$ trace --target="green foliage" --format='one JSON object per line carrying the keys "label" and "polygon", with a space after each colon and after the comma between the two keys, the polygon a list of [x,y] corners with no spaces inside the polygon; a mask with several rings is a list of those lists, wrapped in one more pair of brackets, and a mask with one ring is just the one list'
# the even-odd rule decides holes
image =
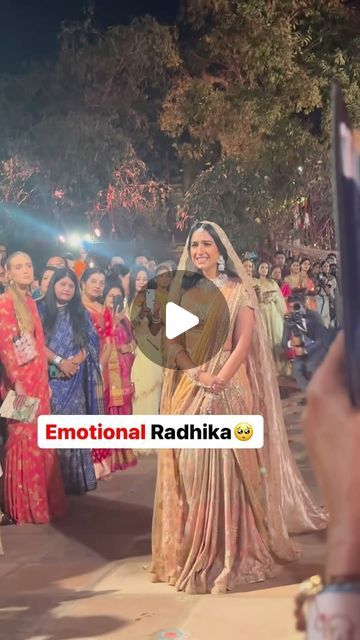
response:
{"label": "green foliage", "polygon": [[[89,18],[84,23],[65,26],[60,35],[60,50],[56,61],[42,68],[33,66],[24,76],[0,76],[0,160],[13,160],[20,173],[12,181],[25,180],[18,193],[29,188],[21,167],[30,167],[41,179],[42,191],[47,190],[49,199],[56,188],[62,188],[76,210],[96,215],[100,194],[116,193],[112,201],[107,198],[104,206],[110,208],[117,228],[134,230],[131,220],[147,219],[152,228],[166,229],[171,218],[163,185],[170,157],[174,174],[183,170],[189,190],[183,202],[187,217],[211,217],[227,227],[239,248],[269,241],[291,224],[293,203],[301,196],[311,197],[319,220],[331,213],[331,197],[328,159],[330,140],[329,96],[333,79],[341,83],[354,123],[360,126],[360,12],[352,12],[339,0],[184,0],[181,21],[176,25],[161,25],[148,15],[129,24],[99,31]],[[132,182],[130,200],[128,179],[134,166],[141,167],[141,178]],[[0,175],[0,192],[6,190],[8,177]],[[128,176],[120,185],[116,180],[116,175]],[[20,202],[13,190],[14,203]]]}
{"label": "green foliage", "polygon": [[103,33],[96,30],[89,21],[84,24],[65,27],[61,34],[61,48],[57,61],[42,71],[34,67],[26,76],[0,79],[0,123],[7,123],[7,136],[0,147],[1,156],[5,158],[17,154],[26,161],[38,163],[53,187],[60,186],[73,198],[89,202],[100,188],[107,188],[114,171],[134,149],[144,155],[152,148],[155,136],[160,133],[156,124],[157,114],[167,87],[167,77],[180,63],[176,48],[176,29],[159,25],[153,18],[142,18],[125,27],[114,27]]}
{"label": "green foliage", "polygon": [[[164,103],[160,126],[173,138],[180,157],[197,162],[198,171],[194,172],[192,185],[187,200],[190,216],[193,208],[197,215],[202,202],[213,210],[215,219],[242,229],[249,215],[253,223],[256,217],[262,222],[257,241],[263,242],[264,229],[274,237],[278,229],[292,221],[292,203],[305,194],[316,203],[318,217],[331,215],[331,206],[328,156],[330,140],[329,111],[330,84],[335,79],[341,84],[355,124],[360,124],[360,61],[359,14],[352,13],[338,0],[189,0],[185,7],[185,15],[193,34],[184,53],[187,64],[175,78]],[[231,160],[233,173],[223,172],[224,163]],[[215,167],[203,175],[204,165]],[[244,192],[252,194],[250,200],[243,198]],[[219,213],[225,208],[229,219]]]}

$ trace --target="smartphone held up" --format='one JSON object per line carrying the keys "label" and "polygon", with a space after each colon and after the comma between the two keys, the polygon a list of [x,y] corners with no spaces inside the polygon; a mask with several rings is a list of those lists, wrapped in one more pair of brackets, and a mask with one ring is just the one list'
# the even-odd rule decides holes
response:
{"label": "smartphone held up", "polygon": [[152,311],[153,309],[154,304],[155,300],[155,289],[147,289],[146,292],[146,307]]}
{"label": "smartphone held up", "polygon": [[120,313],[123,311],[124,307],[124,300],[122,295],[120,294],[113,296],[113,309],[115,313]]}

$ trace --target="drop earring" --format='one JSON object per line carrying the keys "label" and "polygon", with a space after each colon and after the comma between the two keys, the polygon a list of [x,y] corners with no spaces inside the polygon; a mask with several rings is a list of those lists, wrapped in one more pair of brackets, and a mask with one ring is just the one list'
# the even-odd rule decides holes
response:
{"label": "drop earring", "polygon": [[225,260],[223,256],[221,254],[218,260],[218,268],[219,272],[224,272],[225,270]]}

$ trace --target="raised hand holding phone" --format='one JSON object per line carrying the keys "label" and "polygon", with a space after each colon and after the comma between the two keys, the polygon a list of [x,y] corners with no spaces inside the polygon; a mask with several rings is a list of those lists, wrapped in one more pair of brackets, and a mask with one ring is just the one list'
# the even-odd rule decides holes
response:
{"label": "raised hand holding phone", "polygon": [[333,132],[333,176],[334,200],[334,217],[337,235],[337,240],[341,254],[341,288],[340,305],[342,312],[342,324],[344,329],[345,337],[346,368],[351,398],[353,405],[360,408],[360,253],[360,132],[352,129],[350,121],[339,85],[334,84],[332,91]]}
{"label": "raised hand holding phone", "polygon": [[146,307],[151,310],[152,312],[155,301],[155,290],[153,289],[147,289],[146,292]]}

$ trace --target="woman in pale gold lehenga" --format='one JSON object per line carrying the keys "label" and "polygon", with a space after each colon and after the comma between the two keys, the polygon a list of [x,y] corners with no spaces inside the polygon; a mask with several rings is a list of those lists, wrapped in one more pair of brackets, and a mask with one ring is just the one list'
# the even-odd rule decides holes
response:
{"label": "woman in pale gold lehenga", "polygon": [[[327,517],[322,510],[314,504],[289,449],[283,418],[275,367],[252,285],[225,233],[215,223],[203,222],[192,227],[170,294],[170,300],[177,302],[197,313],[201,319],[197,334],[192,330],[183,335],[184,342],[172,342],[168,349],[168,365],[175,367],[166,369],[162,394],[161,414],[260,414],[264,416],[265,430],[264,448],[260,450],[228,449],[184,449],[159,451],[152,542],[152,581],[165,581],[188,593],[223,592],[237,588],[240,584],[261,581],[276,575],[281,562],[297,559],[300,551],[288,535],[326,528]],[[206,289],[210,279],[223,293],[206,299]],[[224,321],[224,303],[228,308],[230,327]],[[190,270],[195,274],[185,281],[180,274]],[[226,268],[219,272],[218,264]]]}

